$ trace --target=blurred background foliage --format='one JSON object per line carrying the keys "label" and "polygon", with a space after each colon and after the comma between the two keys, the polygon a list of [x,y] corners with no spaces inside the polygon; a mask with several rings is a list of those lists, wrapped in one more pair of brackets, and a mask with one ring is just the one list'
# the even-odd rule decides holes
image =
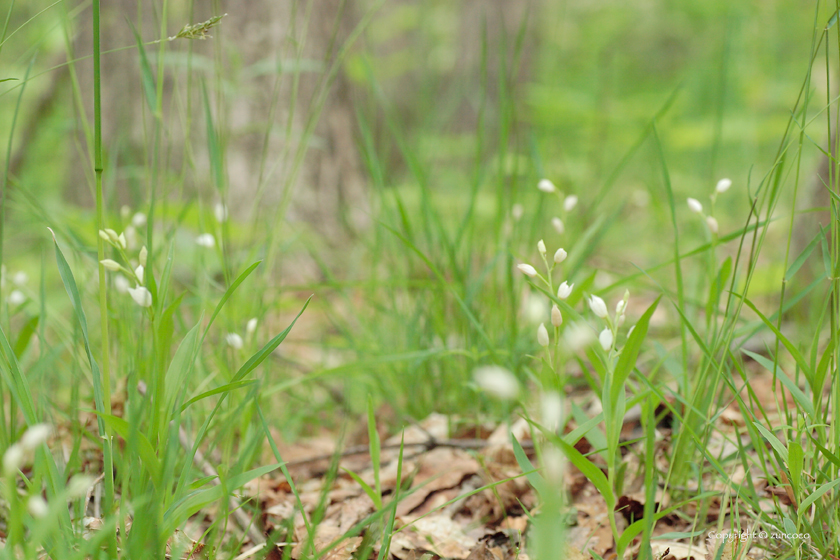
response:
{"label": "blurred background foliage", "polygon": [[[179,259],[174,274],[198,312],[206,296],[255,258],[267,258],[260,286],[240,297],[239,311],[226,319],[231,329],[252,314],[280,314],[268,323],[289,323],[275,307],[297,309],[300,294],[319,290],[326,329],[299,327],[307,341],[318,344],[321,376],[346,379],[346,402],[354,403],[374,384],[416,416],[434,409],[457,409],[463,402],[462,387],[472,368],[491,356],[519,371],[534,343],[532,334],[520,335],[521,299],[509,274],[487,281],[490,269],[512,270],[513,259],[533,260],[536,239],[571,248],[597,222],[597,248],[580,253],[601,270],[618,274],[663,262],[663,236],[672,237],[657,145],[645,140],[654,117],[676,196],[706,197],[719,177],[730,176],[736,186],[716,211],[723,232],[742,227],[749,207],[748,183],[755,187],[769,169],[808,68],[812,31],[825,25],[832,11],[801,0],[680,2],[663,0],[601,1],[368,0],[168,2],[169,20],[161,26],[159,6],[125,0],[103,3],[103,80],[106,203],[111,221],[125,226],[133,212],[147,206],[152,182],[162,198],[161,216],[179,227],[172,233]],[[89,258],[94,243],[92,177],[88,146],[91,114],[90,5],[17,0],[2,47],[0,85],[0,130],[10,131],[24,78],[28,73],[11,148],[6,268],[40,275],[38,255],[48,241],[43,226],[61,222],[61,233]],[[162,159],[153,159],[154,116],[144,102],[142,65],[131,27],[142,37],[155,76],[160,46],[151,41],[223,12],[228,14],[206,40],[165,43]],[[534,189],[542,176],[581,200],[562,237],[551,232],[548,219],[560,211]],[[192,239],[212,226],[209,216],[218,201],[225,200],[232,216],[221,253],[203,257]],[[224,180],[214,186],[201,88],[205,86],[225,161]],[[825,104],[827,83],[823,53],[814,63],[812,118]],[[802,177],[817,167],[819,150],[805,145]],[[510,211],[515,204],[524,204],[523,225],[511,234]],[[705,227],[696,219],[681,225],[701,242]],[[825,145],[824,121],[808,137]],[[436,277],[410,247],[425,255],[441,275]],[[67,306],[63,294],[55,290],[55,305]],[[440,297],[452,288],[463,301]]]}

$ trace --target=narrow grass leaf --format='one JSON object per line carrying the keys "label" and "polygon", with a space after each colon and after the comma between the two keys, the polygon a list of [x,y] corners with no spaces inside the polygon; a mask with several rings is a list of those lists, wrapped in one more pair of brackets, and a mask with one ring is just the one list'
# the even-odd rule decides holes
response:
{"label": "narrow grass leaf", "polygon": [[647,334],[651,317],[655,311],[661,299],[661,294],[645,312],[636,324],[635,327],[623,349],[616,365],[610,389],[609,402],[611,407],[615,407],[618,402],[619,394],[624,392],[624,385],[627,379],[634,368],[643,342]]}
{"label": "narrow grass leaf", "polygon": [[180,408],[181,412],[185,411],[191,405],[202,400],[218,394],[231,392],[235,390],[253,385],[259,382],[256,380],[250,379],[229,383],[207,391],[200,394],[192,398],[185,403]]}
{"label": "narrow grass leaf", "polygon": [[812,400],[807,397],[804,393],[784,372],[779,365],[760,355],[745,349],[740,350],[761,365],[770,372],[774,374],[793,396],[797,403],[808,415],[812,422],[816,416],[815,409]]}
{"label": "narrow grass leaf", "polygon": [[810,506],[814,504],[818,499],[836,487],[840,484],[840,479],[836,479],[822,485],[801,502],[797,512],[800,516],[805,514]]}
{"label": "narrow grass leaf", "polygon": [[779,455],[785,463],[788,463],[789,459],[787,450],[777,437],[763,426],[756,422],[751,423],[756,427]]}

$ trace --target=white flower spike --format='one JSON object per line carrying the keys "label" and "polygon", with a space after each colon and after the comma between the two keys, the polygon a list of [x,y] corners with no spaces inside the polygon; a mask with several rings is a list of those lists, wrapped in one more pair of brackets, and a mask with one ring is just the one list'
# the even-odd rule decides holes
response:
{"label": "white flower spike", "polygon": [[559,299],[563,300],[567,299],[572,292],[574,284],[569,285],[565,280],[558,288],[557,295]]}
{"label": "white flower spike", "polygon": [[132,298],[139,306],[147,308],[152,306],[152,296],[150,292],[147,288],[138,285],[136,288],[128,288],[127,290],[129,294]]}
{"label": "white flower spike", "polygon": [[608,311],[605,303],[603,299],[595,295],[592,295],[589,300],[589,305],[594,314],[600,318],[606,318],[608,315]]}
{"label": "white flower spike", "polygon": [[240,335],[236,333],[228,333],[225,337],[226,343],[231,347],[237,350],[241,349],[244,345],[244,341]]}
{"label": "white flower spike", "polygon": [[731,179],[727,178],[722,178],[724,179],[719,180],[715,188],[715,193],[723,193],[727,191],[731,187],[732,183]]}
{"label": "white flower spike", "polygon": [[537,188],[541,191],[547,193],[553,193],[557,190],[554,183],[547,179],[543,179],[538,182]]}
{"label": "white flower spike", "polygon": [[515,399],[518,395],[520,390],[519,383],[515,376],[508,370],[500,366],[492,365],[477,368],[474,372],[473,376],[476,383],[481,389],[494,396],[500,399],[505,400]]}
{"label": "white flower spike", "polygon": [[599,341],[603,350],[608,351],[611,349],[613,341],[613,336],[612,332],[609,328],[605,328],[599,335]]}
{"label": "white flower spike", "polygon": [[516,266],[521,272],[527,276],[532,277],[536,277],[537,273],[536,269],[532,266],[528,264],[520,264]]}
{"label": "white flower spike", "polygon": [[701,203],[697,200],[693,198],[688,198],[687,203],[691,211],[699,214],[703,212],[703,207]]}
{"label": "white flower spike", "polygon": [[564,211],[568,212],[572,211],[576,206],[578,202],[578,197],[575,195],[569,195],[564,201]]}
{"label": "white flower spike", "polygon": [[549,335],[544,323],[540,323],[537,333],[537,338],[539,345],[546,348],[549,344]]}
{"label": "white flower spike", "polygon": [[565,234],[565,227],[563,222],[559,217],[554,217],[551,221],[552,226],[559,235]]}
{"label": "white flower spike", "polygon": [[553,259],[556,264],[560,264],[561,263],[566,259],[568,254],[567,253],[563,248],[559,248],[555,253]]}
{"label": "white flower spike", "polygon": [[551,322],[554,327],[561,327],[563,320],[562,315],[558,306],[556,304],[552,306],[551,315]]}

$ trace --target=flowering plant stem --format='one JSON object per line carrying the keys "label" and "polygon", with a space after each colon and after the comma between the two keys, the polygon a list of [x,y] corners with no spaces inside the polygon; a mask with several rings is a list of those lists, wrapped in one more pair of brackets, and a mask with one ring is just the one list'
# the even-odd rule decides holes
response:
{"label": "flowering plant stem", "polygon": [[[104,206],[102,180],[103,166],[102,158],[101,113],[101,59],[100,36],[100,0],[92,0],[93,28],[94,97],[94,162],[97,224],[97,248],[98,260],[100,321],[102,341],[101,372],[103,413],[109,416],[111,411],[110,368],[107,293],[107,280],[104,267],[101,262],[104,258],[104,240],[98,235],[98,231],[104,229]],[[104,505],[108,513],[114,503],[113,459],[110,434],[110,428],[105,425],[103,435],[104,485]],[[116,541],[115,537],[108,539],[109,552],[116,553]]]}

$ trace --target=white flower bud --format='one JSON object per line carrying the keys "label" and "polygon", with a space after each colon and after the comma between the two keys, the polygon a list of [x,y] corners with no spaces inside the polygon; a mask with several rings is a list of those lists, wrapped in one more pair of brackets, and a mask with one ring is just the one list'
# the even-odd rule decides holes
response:
{"label": "white flower bud", "polygon": [[503,400],[514,399],[519,395],[519,383],[515,376],[508,370],[500,366],[492,365],[477,368],[474,372],[473,376],[476,383],[481,389],[494,396]]}
{"label": "white flower bud", "polygon": [[537,247],[540,254],[543,258],[546,254],[546,247],[544,242],[542,239],[538,241]]}
{"label": "white flower bud", "polygon": [[514,221],[519,221],[524,214],[524,207],[518,203],[513,205],[511,212],[512,217]]}
{"label": "white flower bud", "polygon": [[536,269],[532,266],[528,264],[520,264],[516,266],[521,272],[530,277],[536,277],[537,273]]}
{"label": "white flower bud", "polygon": [[727,191],[731,187],[732,183],[731,179],[727,178],[722,178],[724,179],[719,180],[714,190],[718,193],[723,193]]}
{"label": "white flower bud", "polygon": [[569,285],[565,280],[558,288],[557,295],[559,299],[563,300],[567,299],[572,292],[574,284]]}
{"label": "white flower bud", "polygon": [[123,220],[124,220],[128,219],[131,213],[131,208],[127,205],[123,205],[120,209],[120,215]]}
{"label": "white flower bud", "polygon": [[565,234],[565,227],[563,221],[558,217],[554,217],[551,221],[552,226],[559,235]]}
{"label": "white flower bud", "polygon": [[578,202],[578,197],[575,195],[569,195],[564,201],[564,211],[569,212],[575,208]]}
{"label": "white flower bud", "polygon": [[46,442],[52,433],[52,426],[42,423],[40,424],[36,424],[28,428],[21,438],[20,443],[25,450],[34,450],[42,444]]}
{"label": "white flower bud", "polygon": [[111,242],[110,238],[107,233],[103,230],[99,230],[98,234],[100,238],[107,242]]}
{"label": "white flower bud", "polygon": [[617,316],[616,319],[616,327],[621,327],[624,323],[626,318],[625,314],[621,313],[623,314]]}
{"label": "white flower bud", "polygon": [[589,305],[594,314],[600,318],[606,318],[608,314],[608,311],[605,303],[603,299],[595,295],[592,295],[589,300]]}
{"label": "white flower bud", "polygon": [[12,280],[13,283],[18,286],[23,286],[27,284],[28,280],[28,275],[22,271],[18,271],[13,275]]}
{"label": "white flower bud", "polygon": [[540,323],[537,332],[537,339],[539,344],[544,347],[548,346],[549,342],[549,335],[544,323]]}
{"label": "white flower bud", "polygon": [[115,288],[118,293],[128,293],[130,286],[128,279],[124,276],[120,274],[120,275],[115,276],[114,281]]}
{"label": "white flower bud", "polygon": [[49,511],[48,503],[39,495],[34,495],[27,501],[27,509],[34,519],[39,519],[45,517]]}
{"label": "white flower bud", "polygon": [[611,349],[613,341],[613,336],[612,332],[609,328],[605,328],[599,335],[599,341],[604,351],[608,351]]}
{"label": "white flower bud", "polygon": [[120,271],[121,267],[119,263],[111,259],[105,259],[99,262],[106,270],[113,271]]}
{"label": "white flower bud", "polygon": [[712,216],[706,216],[706,222],[709,229],[713,234],[717,234],[719,230],[719,226],[717,220]]}
{"label": "white flower bud", "polygon": [[225,205],[221,203],[217,203],[214,207],[214,213],[216,220],[220,223],[225,222],[228,217],[228,211]]}
{"label": "white flower bud", "polygon": [[253,334],[256,330],[258,324],[258,320],[255,316],[254,318],[252,318],[247,322],[246,329],[247,334]]}
{"label": "white flower bud", "polygon": [[126,238],[124,232],[119,234],[117,241],[120,247],[125,250],[128,246]]}
{"label": "white flower bud", "polygon": [[23,464],[24,456],[24,450],[20,444],[16,443],[8,447],[3,457],[3,469],[6,477],[14,477],[17,473]]}
{"label": "white flower bud", "polygon": [[13,290],[9,295],[7,299],[7,303],[11,306],[15,307],[22,304],[26,301],[26,297],[24,293],[19,290]]}
{"label": "white flower bud", "polygon": [[139,264],[143,266],[144,267],[147,265],[148,251],[145,245],[141,248],[141,249],[139,253]]}
{"label": "white flower bud", "polygon": [[559,248],[555,253],[553,259],[555,263],[559,264],[563,262],[567,257],[567,253],[563,248]]}
{"label": "white flower bud", "polygon": [[215,240],[212,234],[208,233],[199,235],[196,239],[196,244],[202,247],[209,248],[213,248],[215,245]]}
{"label": "white flower bud", "polygon": [[126,239],[127,243],[127,249],[133,249],[137,244],[137,234],[136,230],[133,225],[128,225],[123,233]]}
{"label": "white flower bud", "polygon": [[147,217],[144,213],[138,212],[132,218],[132,225],[139,229],[147,224]]}
{"label": "white flower bud", "polygon": [[228,333],[225,337],[226,343],[231,347],[237,350],[241,349],[244,345],[244,341],[240,335],[236,333]]}
{"label": "white flower bud", "polygon": [[618,316],[624,313],[627,303],[624,299],[622,299],[616,304],[615,315]]}
{"label": "white flower bud", "polygon": [[138,282],[142,284],[144,281],[144,267],[143,265],[139,265],[135,270],[135,275],[137,279]]}
{"label": "white flower bud", "polygon": [[554,304],[551,310],[551,322],[553,326],[558,327],[562,325],[563,320],[561,312],[558,306]]}
{"label": "white flower bud", "polygon": [[554,184],[550,180],[546,179],[541,179],[538,183],[537,188],[541,191],[547,193],[553,193],[557,190]]}
{"label": "white flower bud", "polygon": [[128,288],[128,292],[132,298],[139,306],[144,307],[151,307],[152,303],[152,296],[149,290],[146,288],[138,285],[136,288]]}
{"label": "white flower bud", "polygon": [[697,200],[693,198],[688,198],[687,203],[691,211],[695,213],[702,213],[703,207],[701,203]]}
{"label": "white flower bud", "polygon": [[108,237],[110,242],[117,244],[119,243],[119,238],[118,234],[112,229],[106,228],[104,230]]}

